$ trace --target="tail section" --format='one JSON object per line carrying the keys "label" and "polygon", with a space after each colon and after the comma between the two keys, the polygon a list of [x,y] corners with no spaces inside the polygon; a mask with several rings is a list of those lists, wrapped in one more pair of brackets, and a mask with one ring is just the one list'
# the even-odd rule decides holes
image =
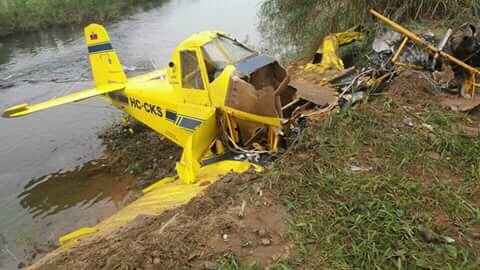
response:
{"label": "tail section", "polygon": [[103,26],[96,24],[91,24],[85,28],[85,39],[88,47],[89,57],[91,65],[93,77],[96,87],[98,87],[113,83],[127,83],[127,78],[119,59],[111,44],[110,39],[107,32]]}

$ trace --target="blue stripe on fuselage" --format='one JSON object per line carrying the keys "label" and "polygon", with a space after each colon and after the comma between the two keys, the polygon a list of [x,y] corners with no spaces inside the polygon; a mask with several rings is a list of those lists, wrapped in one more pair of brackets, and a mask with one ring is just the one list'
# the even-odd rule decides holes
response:
{"label": "blue stripe on fuselage", "polygon": [[179,125],[183,128],[184,128],[188,129],[193,130],[197,127],[202,124],[202,121],[197,120],[189,118],[182,118],[180,123]]}
{"label": "blue stripe on fuselage", "polygon": [[166,113],[166,118],[174,123],[176,123],[177,119],[177,114],[178,113],[174,112],[167,110]]}
{"label": "blue stripe on fuselage", "polygon": [[91,46],[88,47],[88,52],[91,53],[96,53],[100,52],[109,51],[113,50],[112,44],[110,43],[104,43],[106,44],[102,44]]}
{"label": "blue stripe on fuselage", "polygon": [[169,121],[173,123],[177,126],[193,131],[195,129],[204,122],[203,120],[191,118],[186,116],[179,115],[176,111],[166,110],[166,117],[167,121]]}

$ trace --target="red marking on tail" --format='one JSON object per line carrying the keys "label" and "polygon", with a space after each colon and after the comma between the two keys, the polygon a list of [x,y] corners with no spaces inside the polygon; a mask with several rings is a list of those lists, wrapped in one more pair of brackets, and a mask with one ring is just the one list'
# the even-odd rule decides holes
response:
{"label": "red marking on tail", "polygon": [[98,35],[96,33],[92,32],[90,35],[90,39],[93,40],[97,40],[98,39]]}

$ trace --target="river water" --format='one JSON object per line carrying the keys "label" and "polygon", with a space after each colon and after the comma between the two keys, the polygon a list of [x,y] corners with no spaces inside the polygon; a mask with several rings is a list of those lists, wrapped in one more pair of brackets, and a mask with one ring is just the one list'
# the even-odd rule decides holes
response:
{"label": "river water", "polygon": [[[111,125],[120,113],[103,103],[100,99],[92,99],[72,105],[68,105],[37,113],[24,118],[12,119],[0,119],[0,269],[15,269],[30,258],[51,248],[60,235],[81,227],[94,225],[126,204],[136,191],[127,189],[135,179],[128,176],[111,174],[88,162],[102,159],[103,149],[97,135],[102,129]],[[219,30],[227,32],[255,47],[261,46],[261,38],[257,31],[257,16],[260,0],[168,0],[163,3],[139,12],[107,26],[114,47],[119,55],[123,65],[130,67],[160,67],[168,63],[171,53],[180,42],[194,32],[206,30]],[[0,110],[25,101],[31,103],[91,87],[88,58],[81,27],[57,29],[13,37],[6,40],[0,40]]]}

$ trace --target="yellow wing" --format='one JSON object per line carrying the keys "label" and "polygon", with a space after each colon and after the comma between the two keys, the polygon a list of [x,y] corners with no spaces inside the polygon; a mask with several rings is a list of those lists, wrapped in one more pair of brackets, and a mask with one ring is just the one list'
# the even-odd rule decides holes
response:
{"label": "yellow wing", "polygon": [[125,85],[121,83],[114,83],[105,85],[95,88],[73,93],[65,96],[51,99],[47,101],[32,105],[25,103],[15,106],[11,107],[7,109],[3,112],[2,116],[6,118],[11,118],[24,116],[32,113],[68,103],[76,102],[87,99],[93,97],[105,94],[112,92],[123,90],[125,87]]}
{"label": "yellow wing", "polygon": [[139,75],[135,77],[131,77],[127,80],[130,82],[141,82],[148,81],[156,79],[160,79],[165,80],[167,75],[167,71],[164,69],[158,69],[160,70],[155,70],[147,73],[145,74]]}

